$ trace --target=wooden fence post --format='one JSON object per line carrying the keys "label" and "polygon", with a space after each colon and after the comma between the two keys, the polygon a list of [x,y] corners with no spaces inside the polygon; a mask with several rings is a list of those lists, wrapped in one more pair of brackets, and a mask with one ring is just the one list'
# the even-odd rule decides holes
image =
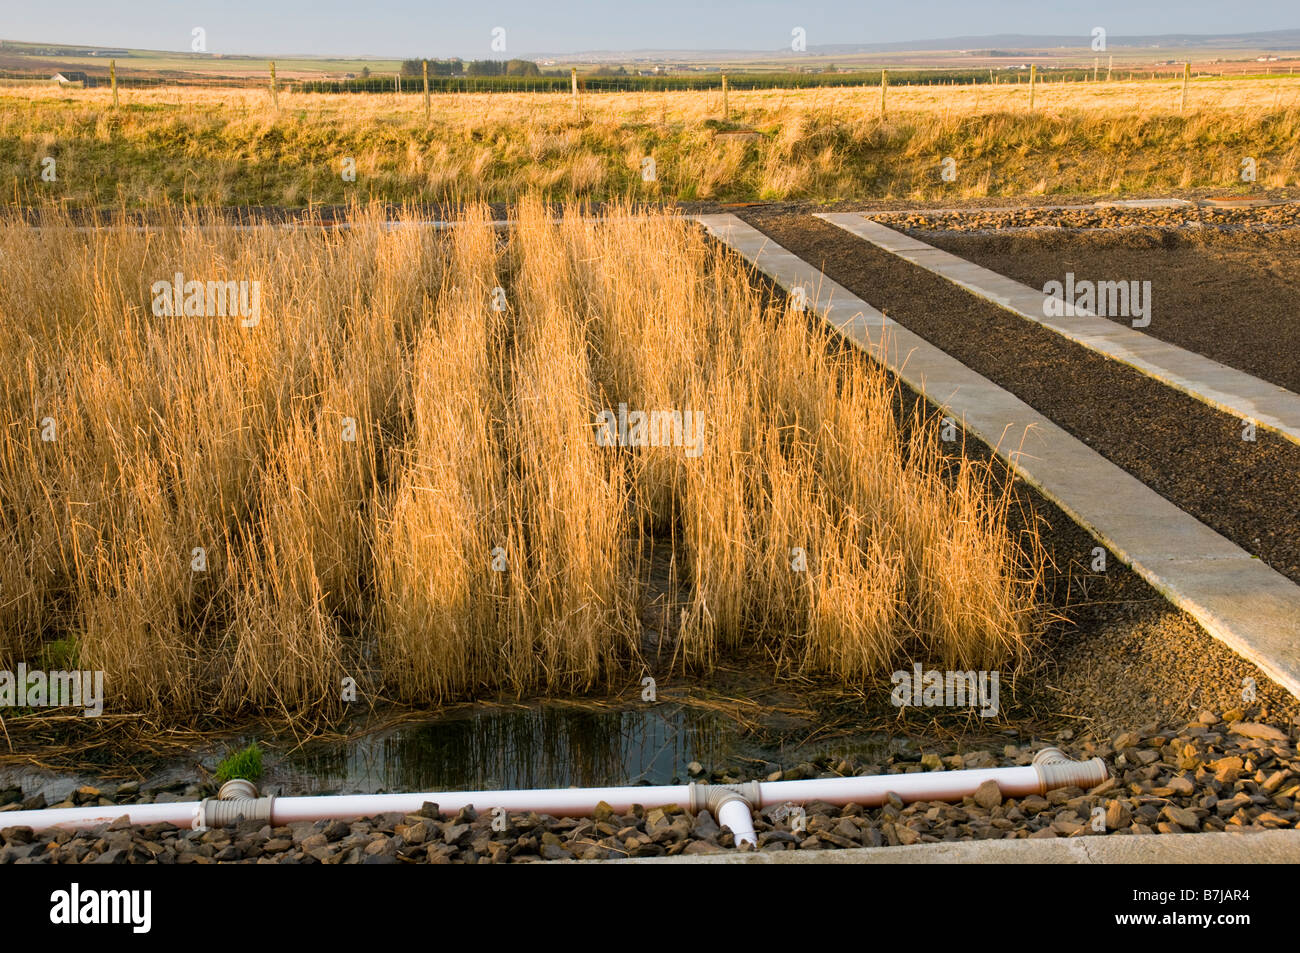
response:
{"label": "wooden fence post", "polygon": [[888,80],[887,69],[881,69],[881,86],[880,109],[880,113],[882,120],[886,115],[886,93],[888,85]]}
{"label": "wooden fence post", "polygon": [[722,93],[723,117],[724,121],[729,120],[728,86],[726,73],[721,73]]}
{"label": "wooden fence post", "polygon": [[270,61],[269,65],[270,71],[270,88],[273,104],[273,109],[278,112],[278,95],[276,77],[276,71],[274,61]]}
{"label": "wooden fence post", "polygon": [[110,60],[110,70],[109,68],[113,105],[115,109],[118,105],[118,97],[116,77],[115,60]]}
{"label": "wooden fence post", "polygon": [[423,78],[423,85],[426,123],[429,120],[431,108],[430,97],[428,71],[428,63],[425,59],[422,64]]}
{"label": "wooden fence post", "polygon": [[1180,106],[1180,113],[1185,110],[1187,102],[1188,87],[1190,75],[1190,62],[1186,62],[1184,65],[1182,91]]}
{"label": "wooden fence post", "polygon": [[1029,80],[1029,109],[1032,111],[1034,107],[1034,100],[1036,73],[1036,64],[1031,64]]}
{"label": "wooden fence post", "polygon": [[571,88],[572,100],[575,114],[580,114],[577,72],[576,68],[571,68]]}

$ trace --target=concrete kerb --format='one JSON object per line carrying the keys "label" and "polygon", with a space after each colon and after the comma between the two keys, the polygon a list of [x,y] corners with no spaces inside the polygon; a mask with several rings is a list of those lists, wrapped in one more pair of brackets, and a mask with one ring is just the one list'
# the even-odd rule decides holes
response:
{"label": "concrete kerb", "polygon": [[1113,552],[1173,604],[1191,614],[1206,631],[1260,669],[1287,691],[1300,698],[1300,587],[1186,513],[1010,393],[884,315],[732,214],[696,217],[707,230],[788,291],[803,286],[810,306],[849,340],[990,447],[1022,477]]}
{"label": "concrete kerb", "polygon": [[569,863],[698,864],[1016,864],[1300,864],[1300,829],[1255,832],[1130,835],[1093,835],[1064,838],[1028,838],[960,841],[890,847],[781,851],[754,851],[597,861],[573,861]]}
{"label": "concrete kerb", "polygon": [[1095,314],[1083,312],[1071,317],[1044,316],[1044,293],[854,213],[830,213],[816,216],[857,237],[947,280],[1013,314],[1037,324],[1215,408],[1300,443],[1300,395],[1213,360]]}

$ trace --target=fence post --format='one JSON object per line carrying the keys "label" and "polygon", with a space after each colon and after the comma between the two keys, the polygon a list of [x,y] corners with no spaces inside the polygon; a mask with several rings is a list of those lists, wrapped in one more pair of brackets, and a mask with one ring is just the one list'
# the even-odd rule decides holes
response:
{"label": "fence post", "polygon": [[1110,82],[1112,77],[1113,63],[1113,54],[1108,57],[1108,66],[1106,80],[1108,82]]}
{"label": "fence post", "polygon": [[722,75],[721,73],[723,115],[724,121],[729,120],[728,88],[727,77],[724,72]]}
{"label": "fence post", "polygon": [[1036,73],[1036,64],[1031,64],[1029,80],[1029,109],[1032,111],[1034,107],[1034,100]]}
{"label": "fence post", "polygon": [[425,105],[425,114],[426,122],[429,121],[431,108],[428,73],[428,63],[425,59],[422,63],[424,99]]}
{"label": "fence post", "polygon": [[115,109],[118,105],[118,98],[115,63],[115,59],[111,59],[109,72],[110,74],[110,82],[112,94],[113,105]]}
{"label": "fence post", "polygon": [[887,69],[881,69],[881,86],[880,109],[880,113],[882,120],[886,115],[886,93],[888,85],[888,80]]}
{"label": "fence post", "polygon": [[1190,62],[1185,62],[1184,67],[1183,76],[1182,93],[1180,107],[1180,112],[1184,112],[1187,102],[1188,87],[1190,75]]}
{"label": "fence post", "polygon": [[269,65],[270,71],[270,88],[273,104],[273,109],[278,112],[278,96],[275,65],[274,61],[270,61]]}
{"label": "fence post", "polygon": [[571,68],[571,88],[572,100],[575,114],[580,114],[577,72],[576,68]]}

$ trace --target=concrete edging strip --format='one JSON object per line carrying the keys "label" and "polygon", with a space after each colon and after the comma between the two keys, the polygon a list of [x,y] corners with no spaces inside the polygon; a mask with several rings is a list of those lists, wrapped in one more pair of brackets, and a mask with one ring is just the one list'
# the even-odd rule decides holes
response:
{"label": "concrete edging strip", "polygon": [[1074,342],[1131,367],[1214,408],[1252,422],[1300,444],[1300,395],[1218,362],[1095,314],[1085,312],[1071,317],[1050,317],[1043,314],[1044,293],[855,213],[826,213],[815,216],[940,277],[1018,316],[1041,325]]}
{"label": "concrete edging strip", "polygon": [[998,863],[1049,864],[1300,864],[1300,830],[1288,830],[1142,835],[1093,835],[1063,838],[970,840],[889,847],[777,851],[727,851],[719,853],[582,862],[578,863],[687,864],[942,864]]}
{"label": "concrete edging strip", "polygon": [[807,301],[834,328],[914,390],[963,424],[966,430],[989,446],[1027,481],[1105,545],[1177,607],[1191,614],[1211,635],[1254,664],[1287,691],[1300,698],[1300,587],[1199,521],[1081,442],[1024,402],[868,305],[813,267],[731,214],[696,216],[701,226],[787,290],[804,287]]}

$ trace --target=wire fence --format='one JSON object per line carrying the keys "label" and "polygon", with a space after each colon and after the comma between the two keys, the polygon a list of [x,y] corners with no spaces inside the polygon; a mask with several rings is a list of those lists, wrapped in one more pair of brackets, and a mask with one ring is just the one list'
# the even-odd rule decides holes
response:
{"label": "wire fence", "polygon": [[[882,70],[812,73],[757,73],[714,71],[688,74],[607,76],[577,74],[577,89],[582,93],[716,91],[726,85],[731,91],[788,90],[846,87],[880,87]],[[422,76],[392,73],[341,79],[306,79],[280,76],[275,82],[279,91],[334,94],[354,93],[422,95],[425,87]],[[571,93],[571,76],[431,76],[427,79],[429,93]],[[1026,66],[985,69],[887,69],[889,86],[952,86],[1022,84],[1030,82],[1030,68]],[[269,73],[235,75],[207,75],[188,73],[133,74],[119,70],[115,79],[118,89],[181,88],[266,88],[270,81]],[[1183,76],[1181,63],[1141,69],[1038,68],[1036,81],[1040,84],[1104,81],[1176,80]],[[0,70],[0,84],[26,86],[59,83],[70,88],[103,88],[111,85],[108,69],[89,71],[70,70],[52,74]],[[1283,79],[1294,76],[1294,67],[1255,72],[1194,70],[1191,78],[1244,79]]]}

